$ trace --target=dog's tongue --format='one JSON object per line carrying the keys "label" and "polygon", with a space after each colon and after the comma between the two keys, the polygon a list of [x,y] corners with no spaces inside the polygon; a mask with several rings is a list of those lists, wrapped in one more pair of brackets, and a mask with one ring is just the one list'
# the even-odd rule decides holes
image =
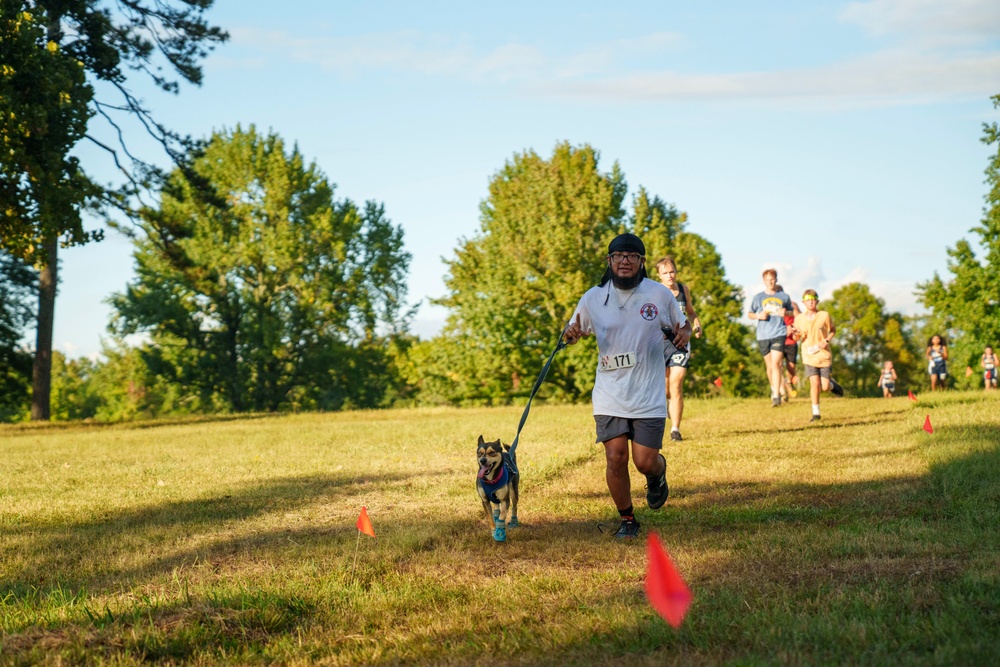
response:
{"label": "dog's tongue", "polygon": [[485,475],[488,470],[488,466],[486,465],[482,465],[478,473],[478,478],[482,480],[485,476]]}

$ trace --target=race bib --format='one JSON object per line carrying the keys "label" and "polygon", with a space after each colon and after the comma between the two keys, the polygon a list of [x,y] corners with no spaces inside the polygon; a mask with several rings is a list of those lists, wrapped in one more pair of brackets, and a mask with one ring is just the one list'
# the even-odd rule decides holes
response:
{"label": "race bib", "polygon": [[814,346],[808,346],[805,348],[805,352],[812,355],[817,353],[822,349],[818,346],[812,345]]}
{"label": "race bib", "polygon": [[612,371],[627,368],[632,368],[635,364],[636,356],[636,352],[628,352],[623,354],[607,355],[600,357],[599,363],[601,371]]}

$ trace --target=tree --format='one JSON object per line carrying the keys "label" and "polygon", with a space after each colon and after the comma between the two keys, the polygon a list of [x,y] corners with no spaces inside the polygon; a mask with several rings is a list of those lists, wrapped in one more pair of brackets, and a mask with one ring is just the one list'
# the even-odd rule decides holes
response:
{"label": "tree", "polygon": [[[208,26],[202,17],[212,0],[0,0],[0,46],[4,50],[0,72],[0,136],[5,154],[0,176],[0,209],[4,214],[0,229],[0,245],[18,257],[34,262],[40,269],[36,348],[33,375],[32,419],[48,419],[50,410],[51,354],[59,248],[101,239],[101,231],[85,231],[81,209],[114,206],[131,213],[130,203],[156,176],[156,170],[130,153],[124,143],[121,117],[136,119],[174,158],[185,141],[155,121],[127,84],[129,71],[142,72],[164,91],[177,92],[180,86],[163,72],[166,65],[189,83],[201,83],[200,61],[215,44],[227,38],[220,29]],[[70,152],[84,138],[107,151],[125,178],[124,187],[96,186]],[[101,117],[118,139],[118,147],[87,130],[92,118]],[[95,95],[95,82],[112,97],[100,99]]]}
{"label": "tree", "polygon": [[705,337],[693,340],[687,391],[696,394],[708,393],[715,378],[722,377],[726,387],[736,395],[753,394],[760,385],[753,373],[759,364],[750,364],[749,329],[739,321],[742,311],[743,296],[741,288],[727,281],[721,257],[714,245],[702,236],[687,230],[687,216],[655,196],[651,201],[645,188],[640,187],[633,200],[632,228],[644,241],[647,251],[647,269],[652,279],[657,279],[655,263],[664,256],[673,257],[682,281],[690,290],[694,306],[705,329]]}
{"label": "tree", "polygon": [[897,376],[897,388],[910,387],[919,364],[917,347],[906,319],[900,313],[886,312],[884,300],[874,295],[867,284],[855,282],[837,288],[822,307],[829,312],[837,330],[833,345],[834,356],[833,371],[836,378],[855,393],[861,395],[879,395],[878,382],[884,360],[893,361]]}
{"label": "tree", "polygon": [[[441,363],[421,370],[431,377],[452,377],[465,388],[451,399],[458,402],[501,403],[529,393],[534,380],[583,292],[598,282],[604,268],[602,261],[608,241],[623,226],[626,183],[616,163],[609,174],[598,170],[599,154],[589,146],[575,147],[564,143],[557,145],[549,161],[530,151],[515,155],[489,182],[489,197],[480,206],[481,232],[474,238],[461,241],[453,259],[447,261],[448,273],[445,282],[451,294],[437,302],[451,309],[444,332],[436,341],[438,353],[418,349],[428,361],[436,359]],[[576,398],[588,390],[593,381],[593,360],[596,350],[591,339],[561,352],[560,362],[552,366],[544,391],[549,397]]]}
{"label": "tree", "polygon": [[[681,262],[690,262],[696,298],[704,300],[719,337],[702,349],[702,372],[706,377],[717,368],[730,367],[741,378],[741,325],[731,318],[739,313],[739,290],[727,282],[716,248],[700,236],[684,232],[685,216],[641,188],[633,201],[633,214],[629,217],[623,207],[627,186],[618,164],[606,173],[599,169],[599,154],[589,146],[574,147],[565,142],[556,146],[549,160],[531,151],[516,155],[491,180],[488,197],[481,205],[481,231],[475,238],[460,242],[445,282],[451,294],[438,302],[452,309],[443,335],[413,346],[401,371],[423,401],[462,404],[503,403],[529,394],[535,379],[582,294],[601,280],[608,241],[622,231],[636,231],[647,243],[647,269],[655,280],[654,259],[672,246]],[[595,339],[589,337],[561,352],[540,392],[548,400],[578,400],[586,396],[593,387],[596,350]],[[732,341],[736,354],[723,349]]]}
{"label": "tree", "polygon": [[31,356],[20,344],[25,329],[33,319],[30,302],[35,293],[36,274],[26,263],[7,253],[0,251],[0,421],[10,421],[26,415],[30,398]]}
{"label": "tree", "polygon": [[[963,238],[948,250],[950,279],[942,279],[936,272],[931,280],[917,286],[919,300],[931,310],[925,330],[943,334],[949,344],[949,366],[957,371],[967,366],[978,367],[980,355],[987,344],[996,347],[1000,344],[1000,267],[1000,129],[995,122],[983,125],[983,143],[997,147],[997,153],[992,155],[985,171],[989,189],[985,196],[986,205],[981,223],[970,230],[978,236],[981,255],[977,255],[972,243]],[[1000,108],[1000,94],[992,97],[995,108]]]}
{"label": "tree", "polygon": [[303,408],[377,407],[391,338],[405,332],[409,314],[402,312],[410,255],[403,250],[402,230],[389,222],[381,205],[370,201],[360,210],[351,200],[335,201],[333,188],[314,164],[307,166],[297,148],[287,153],[280,137],[239,129],[216,134],[167,179],[158,209],[144,209],[135,242],[136,276],[125,293],[113,295],[118,336],[146,332],[154,343],[141,353],[153,373],[181,387],[185,395],[205,406],[220,405],[235,412]]}

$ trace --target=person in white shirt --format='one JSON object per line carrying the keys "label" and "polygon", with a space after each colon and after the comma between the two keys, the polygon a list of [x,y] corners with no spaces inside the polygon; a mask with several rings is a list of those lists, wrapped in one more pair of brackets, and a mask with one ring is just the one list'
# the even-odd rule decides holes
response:
{"label": "person in white shirt", "polygon": [[615,535],[621,539],[638,536],[640,526],[634,515],[629,472],[629,452],[637,470],[647,477],[647,503],[652,510],[662,507],[669,494],[666,478],[666,462],[661,452],[667,414],[663,341],[671,336],[678,347],[685,347],[693,331],[667,286],[646,277],[645,246],[634,234],[621,234],[610,242],[606,258],[607,268],[600,284],[583,294],[564,334],[567,344],[574,344],[585,335],[597,335],[598,359],[592,401],[598,441],[604,444],[606,452],[606,479],[611,496],[621,517],[621,525]]}

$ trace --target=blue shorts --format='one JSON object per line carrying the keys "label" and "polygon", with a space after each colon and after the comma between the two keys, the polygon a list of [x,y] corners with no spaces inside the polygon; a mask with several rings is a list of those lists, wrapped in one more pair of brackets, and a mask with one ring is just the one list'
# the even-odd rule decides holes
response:
{"label": "blue shorts", "polygon": [[937,364],[930,364],[928,371],[930,376],[936,376],[942,379],[947,378],[947,373],[946,364],[942,362]]}

